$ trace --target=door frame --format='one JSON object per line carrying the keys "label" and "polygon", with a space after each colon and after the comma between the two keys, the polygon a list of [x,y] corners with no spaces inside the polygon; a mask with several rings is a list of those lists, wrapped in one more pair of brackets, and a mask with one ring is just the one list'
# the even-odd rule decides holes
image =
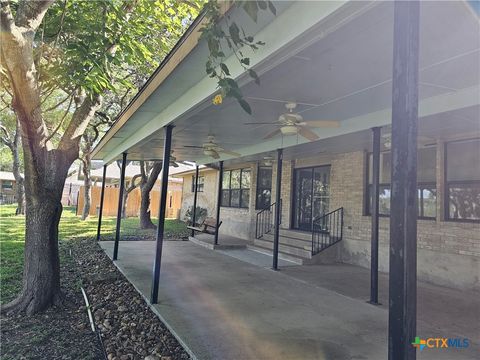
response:
{"label": "door frame", "polygon": [[[331,169],[331,164],[325,164],[323,165],[318,165],[308,166],[293,168],[292,181],[292,185],[291,208],[292,210],[290,216],[290,229],[294,230],[303,231],[307,231],[307,230],[295,227],[295,215],[297,214],[295,204],[296,200],[297,171],[302,170],[308,169],[312,169],[312,188],[311,186],[312,202],[311,206],[312,208],[312,222],[313,220],[313,169],[318,168],[325,168],[327,167]],[[330,197],[330,191],[329,193],[329,199]],[[329,173],[330,175],[330,170]],[[330,180],[329,184],[330,185]]]}

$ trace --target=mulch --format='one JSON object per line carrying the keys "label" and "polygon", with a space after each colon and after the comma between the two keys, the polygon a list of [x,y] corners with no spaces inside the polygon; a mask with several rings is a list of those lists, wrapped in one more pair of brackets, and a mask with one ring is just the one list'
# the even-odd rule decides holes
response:
{"label": "mulch", "polygon": [[[14,315],[1,315],[1,348],[0,353],[2,359],[73,359],[146,360],[181,360],[191,358],[160,320],[151,310],[143,298],[118,270],[98,245],[92,239],[78,239],[60,243],[62,287],[66,300],[64,306],[50,309],[44,313],[29,317]],[[97,333],[92,332],[80,286],[86,291],[94,317]]]}

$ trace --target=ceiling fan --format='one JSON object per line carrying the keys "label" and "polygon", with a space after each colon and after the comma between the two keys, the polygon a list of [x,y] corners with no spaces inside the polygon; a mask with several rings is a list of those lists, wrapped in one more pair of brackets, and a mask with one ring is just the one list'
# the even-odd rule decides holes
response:
{"label": "ceiling fan", "polygon": [[211,157],[215,159],[219,159],[220,157],[220,153],[221,153],[237,157],[241,156],[241,154],[228,150],[222,147],[217,143],[215,141],[215,136],[213,135],[208,135],[207,140],[208,141],[201,146],[198,146],[184,145],[185,148],[195,148],[202,149],[204,154]]}
{"label": "ceiling fan", "polygon": [[287,102],[285,105],[287,112],[279,116],[277,122],[266,122],[260,123],[256,122],[244,123],[247,125],[275,125],[279,127],[277,129],[267,134],[263,139],[268,139],[280,134],[287,136],[294,135],[299,135],[311,141],[314,141],[319,139],[317,134],[308,128],[326,128],[339,127],[340,125],[339,121],[329,120],[322,120],[304,121],[302,116],[294,111],[297,105],[295,102]]}

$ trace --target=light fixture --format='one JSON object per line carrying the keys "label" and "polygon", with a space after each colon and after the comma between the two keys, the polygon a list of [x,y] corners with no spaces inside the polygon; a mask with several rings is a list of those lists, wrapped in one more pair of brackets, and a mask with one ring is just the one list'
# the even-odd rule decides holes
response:
{"label": "light fixture", "polygon": [[298,132],[298,127],[293,125],[285,125],[280,128],[281,133],[286,136],[296,135]]}
{"label": "light fixture", "polygon": [[210,149],[206,149],[208,148],[204,149],[204,154],[208,156],[216,156],[216,152],[214,150]]}
{"label": "light fixture", "polygon": [[274,166],[273,165],[273,160],[274,160],[272,156],[265,156],[263,159],[264,165],[268,167]]}

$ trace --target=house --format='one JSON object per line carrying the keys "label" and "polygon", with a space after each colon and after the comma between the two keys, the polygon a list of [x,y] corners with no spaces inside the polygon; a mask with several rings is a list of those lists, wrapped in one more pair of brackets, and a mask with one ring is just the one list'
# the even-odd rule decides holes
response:
{"label": "house", "polygon": [[15,203],[16,199],[16,181],[13,172],[4,171],[0,171],[0,204],[10,204]]}
{"label": "house", "polygon": [[[230,22],[235,21],[265,44],[254,51],[244,50],[261,81],[258,86],[227,48],[224,61],[252,109],[250,116],[231,98],[218,105],[211,102],[218,93],[216,82],[203,71],[208,52],[207,45],[200,37],[203,20],[201,15],[95,148],[93,157],[111,163],[123,156],[130,159],[161,158],[173,148],[178,158],[207,166],[198,172],[201,189],[191,185],[195,175],[191,172],[180,174],[184,180],[182,214],[192,205],[197,193],[197,205],[208,209],[209,215],[222,222],[214,237],[214,245],[227,237],[243,239],[258,250],[273,253],[273,269],[277,268],[278,255],[303,263],[334,261],[371,268],[373,293],[378,270],[390,273],[391,317],[404,320],[390,327],[391,335],[404,346],[411,333],[401,339],[397,335],[411,330],[402,326],[415,322],[415,285],[417,279],[458,289],[480,290],[480,82],[479,13],[469,2],[421,2],[419,29],[415,28],[416,9],[394,13],[394,2],[275,2],[276,15],[261,11],[256,22],[236,6],[227,10]],[[156,257],[154,278],[158,280],[159,261]],[[397,34],[403,34],[394,38],[394,14]],[[419,48],[415,47],[417,34],[420,38]],[[152,302],[156,301],[154,284]]]}

